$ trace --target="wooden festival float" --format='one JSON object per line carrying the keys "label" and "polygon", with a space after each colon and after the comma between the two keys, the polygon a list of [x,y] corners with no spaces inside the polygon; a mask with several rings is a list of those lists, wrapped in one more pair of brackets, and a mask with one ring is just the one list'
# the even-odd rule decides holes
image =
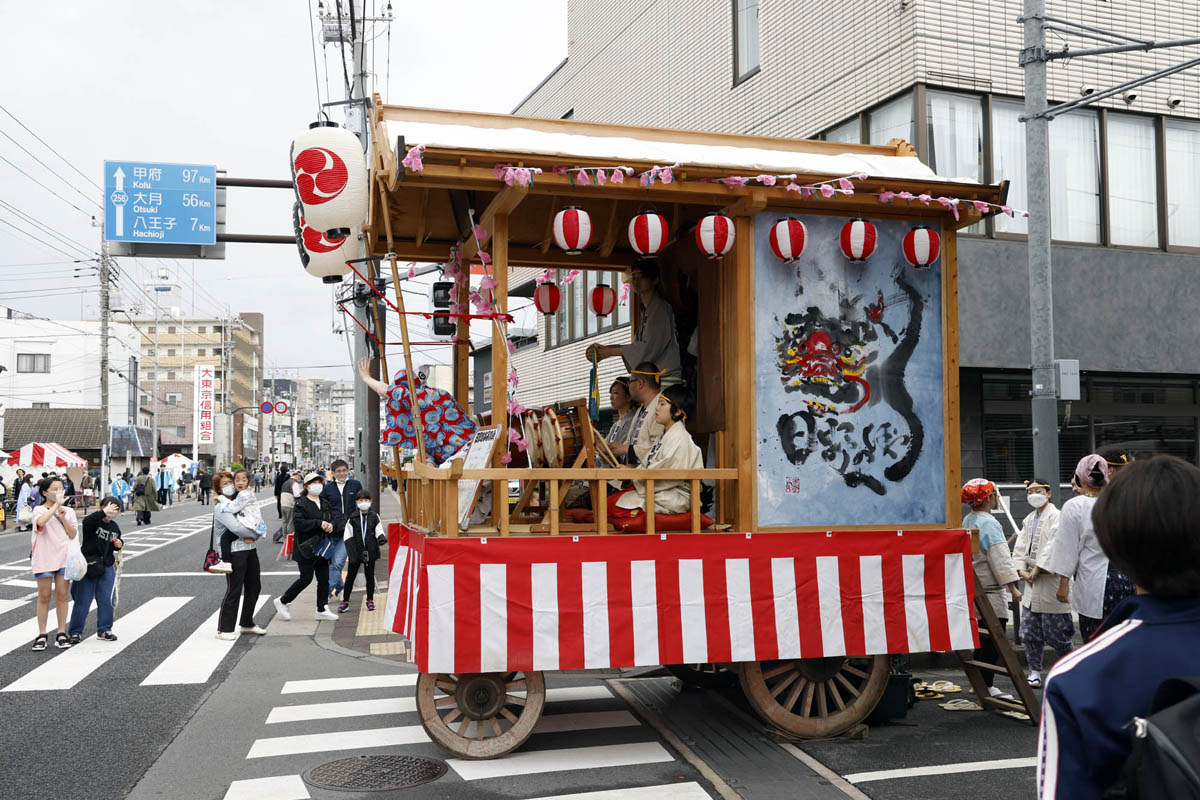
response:
{"label": "wooden festival float", "polygon": [[[971,533],[961,529],[956,232],[990,213],[1009,213],[999,187],[938,179],[903,141],[874,146],[621,126],[380,105],[375,99],[365,235],[373,249],[357,271],[368,280],[383,272],[393,277],[408,396],[417,396],[401,281],[409,262],[444,262],[459,286],[454,399],[468,409],[469,324],[492,326],[492,402],[465,456],[434,466],[419,435],[415,460],[402,469],[403,520],[389,528],[391,567],[387,610],[419,670],[417,706],[430,737],[460,758],[490,758],[510,752],[530,736],[544,708],[546,671],[664,665],[701,683],[728,670],[762,718],[793,736],[827,738],[859,725],[883,696],[893,654],[970,650],[978,645]],[[580,403],[570,399],[537,413],[523,412],[510,368],[506,328],[511,268],[624,271],[641,255],[630,245],[630,220],[645,213],[656,230],[664,284],[686,279],[696,294],[698,341],[696,433],[711,434],[706,469],[660,471],[610,466]],[[636,479],[688,481],[691,513],[642,516],[639,533],[622,532],[604,510],[605,482]],[[520,481],[520,503],[494,502],[481,523],[466,525],[482,484],[492,484],[492,498],[508,498],[509,481]],[[590,521],[563,512],[565,489],[586,484],[595,512]],[[700,514],[701,481],[716,485],[714,519]],[[487,289],[466,306],[469,273],[483,274]],[[561,211],[583,210],[589,237],[574,218],[565,243]]]}

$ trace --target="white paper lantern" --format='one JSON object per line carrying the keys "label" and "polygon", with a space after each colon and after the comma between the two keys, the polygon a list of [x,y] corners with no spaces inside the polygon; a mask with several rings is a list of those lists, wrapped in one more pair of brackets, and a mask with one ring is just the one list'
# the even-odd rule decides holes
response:
{"label": "white paper lantern", "polygon": [[291,164],[293,184],[308,227],[336,236],[346,236],[353,229],[362,225],[368,211],[368,170],[360,142],[354,134],[327,120],[310,124],[310,129],[293,139],[291,150]]}
{"label": "white paper lantern", "polygon": [[346,261],[352,257],[351,251],[354,238],[349,235],[342,237],[332,236],[307,226],[299,203],[295,203],[293,210],[293,223],[302,265],[309,274],[322,279],[324,283],[340,283],[343,277],[351,271]]}

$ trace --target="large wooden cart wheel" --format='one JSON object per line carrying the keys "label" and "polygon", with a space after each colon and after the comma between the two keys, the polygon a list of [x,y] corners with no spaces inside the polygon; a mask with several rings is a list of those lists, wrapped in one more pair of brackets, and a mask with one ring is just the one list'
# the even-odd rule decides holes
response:
{"label": "large wooden cart wheel", "polygon": [[859,658],[838,657],[742,663],[740,679],[746,698],[760,716],[783,731],[802,738],[822,738],[839,735],[863,720],[875,707],[883,695],[890,669],[890,658],[886,654]]}
{"label": "large wooden cart wheel", "polygon": [[517,748],[528,738],[542,713],[545,701],[545,684],[542,672],[522,673],[448,674],[420,674],[416,687],[417,706],[422,725],[433,741],[457,757],[468,759],[490,759],[506,754]]}
{"label": "large wooden cart wheel", "polygon": [[729,670],[728,665],[713,663],[696,663],[698,664],[665,665],[666,669],[684,684],[707,689],[728,687],[733,685],[737,680],[737,673]]}

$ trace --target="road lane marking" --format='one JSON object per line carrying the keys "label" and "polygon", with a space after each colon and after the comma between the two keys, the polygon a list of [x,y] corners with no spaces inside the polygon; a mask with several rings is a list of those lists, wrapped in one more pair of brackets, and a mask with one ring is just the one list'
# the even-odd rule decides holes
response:
{"label": "road lane marking", "polygon": [[608,790],[533,798],[528,800],[644,800],[706,800],[711,800],[711,796],[696,782],[681,783]]}
{"label": "road lane marking", "polygon": [[326,753],[332,748],[338,751],[357,749],[408,745],[426,743],[429,739],[420,725],[416,725],[314,734],[297,735],[254,740],[246,759],[319,752]]}
{"label": "road lane marking", "polygon": [[363,689],[388,688],[414,686],[419,676],[415,673],[393,673],[379,675],[287,681],[279,693],[286,694]]}
{"label": "road lane marking", "polygon": [[311,796],[300,775],[281,776],[233,781],[223,800],[310,800]]}
{"label": "road lane marking", "polygon": [[658,742],[637,743],[531,751],[518,751],[507,755],[502,759],[479,761],[459,759],[450,759],[446,762],[466,781],[574,770],[605,768],[674,761],[674,757]]}
{"label": "road lane marking", "polygon": [[[215,637],[220,612],[218,608],[141,682],[141,686],[154,685],[168,685],[205,683],[234,646],[238,640],[220,640]],[[270,596],[261,594],[255,607],[256,612],[261,609]]]}
{"label": "road lane marking", "polygon": [[[202,570],[197,569],[192,571],[178,571],[135,573],[123,572],[122,578],[163,577],[206,577],[210,578],[218,577],[212,573],[208,573]],[[260,576],[289,576],[294,578],[298,575],[296,570],[290,571],[266,571],[260,572]]]}
{"label": "road lane marking", "polygon": [[[314,720],[416,712],[415,697],[405,697],[335,702],[275,707],[269,713],[266,723],[270,724]],[[640,724],[627,712],[594,712],[597,723],[594,727],[618,727]],[[546,703],[569,702],[580,699],[568,688],[547,689]],[[554,723],[558,730],[566,730],[564,721]],[[601,715],[625,714],[629,720]],[[562,715],[584,719],[588,714]],[[541,724],[546,721],[545,716],[535,730],[541,731]],[[612,696],[606,693],[605,698]]]}
{"label": "road lane marking", "polygon": [[16,598],[14,599],[0,599],[0,614],[6,613],[29,603],[29,598]]}
{"label": "road lane marking", "polygon": [[[36,616],[30,619],[6,629],[0,632],[0,657],[24,645],[31,647],[33,642],[39,631]],[[51,607],[47,620],[47,630],[53,639],[53,634],[56,630],[56,611]],[[73,601],[68,601],[67,619],[69,619],[73,606]],[[47,645],[53,647],[53,640]]]}
{"label": "road lane marking", "polygon": [[845,775],[844,779],[854,784],[902,778],[1021,768],[1035,768],[1037,764],[1037,757],[1018,758],[948,764],[857,773]]}
{"label": "road lane marking", "polygon": [[120,638],[115,642],[101,641],[93,636],[42,665],[0,690],[4,692],[71,689],[98,668],[119,654],[188,602],[192,597],[167,597],[154,597],[120,619]]}
{"label": "road lane marking", "polygon": [[4,581],[4,585],[25,588],[37,588],[38,584],[36,580],[20,579],[15,578]]}

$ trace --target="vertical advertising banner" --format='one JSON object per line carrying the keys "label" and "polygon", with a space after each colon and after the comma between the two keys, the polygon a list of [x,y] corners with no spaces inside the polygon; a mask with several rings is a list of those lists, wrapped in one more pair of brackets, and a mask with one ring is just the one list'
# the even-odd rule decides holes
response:
{"label": "vertical advertising banner", "polygon": [[214,444],[214,412],[215,396],[214,367],[207,365],[196,365],[194,378],[195,384],[195,440],[199,445]]}

